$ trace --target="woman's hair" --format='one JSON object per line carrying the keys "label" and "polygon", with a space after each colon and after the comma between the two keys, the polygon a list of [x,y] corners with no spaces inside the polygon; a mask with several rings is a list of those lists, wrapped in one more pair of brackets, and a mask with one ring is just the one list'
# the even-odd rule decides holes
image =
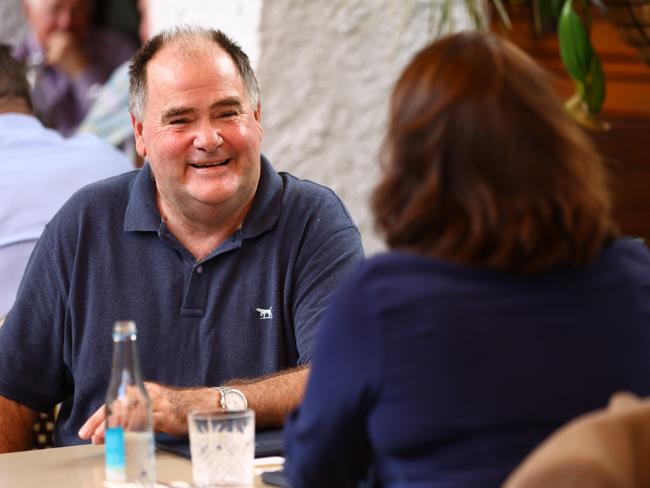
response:
{"label": "woman's hair", "polygon": [[588,263],[615,237],[616,230],[610,216],[610,201],[603,162],[582,130],[567,116],[544,71],[514,45],[491,34],[464,32],[441,39],[419,52],[400,77],[391,97],[389,127],[382,151],[383,177],[374,192],[372,202],[377,228],[384,236],[389,247],[404,249],[472,265],[515,271],[532,271],[567,265],[578,266]]}

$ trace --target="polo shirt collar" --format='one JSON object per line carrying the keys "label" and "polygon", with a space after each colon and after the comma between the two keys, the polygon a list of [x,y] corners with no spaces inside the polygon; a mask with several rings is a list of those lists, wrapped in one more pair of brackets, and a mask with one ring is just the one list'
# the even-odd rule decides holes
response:
{"label": "polo shirt collar", "polygon": [[243,239],[254,238],[273,228],[278,221],[280,216],[283,187],[283,183],[282,179],[272,166],[266,157],[261,155],[261,167],[260,178],[253,204],[244,221],[242,228],[242,235]]}
{"label": "polo shirt collar", "polygon": [[[261,165],[260,178],[253,204],[246,217],[242,227],[242,235],[243,239],[255,237],[274,227],[280,216],[283,184],[282,179],[273,168],[267,158],[261,155]],[[131,187],[125,215],[125,231],[145,231],[158,232],[161,222],[161,217],[156,201],[156,189],[149,164],[145,163],[134,179]]]}
{"label": "polo shirt collar", "polygon": [[134,179],[131,186],[125,216],[125,231],[148,231],[157,232],[161,222],[161,216],[156,201],[156,189],[149,164],[145,163]]}

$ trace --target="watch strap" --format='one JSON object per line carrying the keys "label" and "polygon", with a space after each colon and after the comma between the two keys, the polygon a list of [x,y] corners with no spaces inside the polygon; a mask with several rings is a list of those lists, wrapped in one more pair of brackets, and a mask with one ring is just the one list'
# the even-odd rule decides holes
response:
{"label": "watch strap", "polygon": [[221,408],[224,410],[228,410],[226,408],[226,403],[225,399],[226,393],[229,389],[228,387],[220,386],[218,387],[214,387],[214,389],[218,391],[220,395],[219,403]]}
{"label": "watch strap", "polygon": [[242,398],[244,403],[244,409],[248,407],[248,402],[245,396],[241,391],[237,389],[224,386],[220,386],[218,387],[214,387],[214,389],[218,390],[220,394],[220,398],[219,402],[222,409],[227,412],[230,411],[235,411],[229,409],[227,405],[226,397],[229,392],[234,392]]}

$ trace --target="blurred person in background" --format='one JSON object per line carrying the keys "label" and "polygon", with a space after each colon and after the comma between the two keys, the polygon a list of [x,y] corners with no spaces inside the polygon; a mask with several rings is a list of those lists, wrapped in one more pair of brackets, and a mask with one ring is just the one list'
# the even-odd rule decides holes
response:
{"label": "blurred person in background", "polygon": [[78,189],[92,182],[128,171],[134,168],[122,153],[95,136],[87,135],[65,139],[58,132],[44,127],[33,114],[29,88],[22,64],[12,57],[8,47],[2,46],[0,50],[0,274],[0,316],[7,314],[15,298],[29,255],[46,224],[69,197]]}
{"label": "blurred person in background", "polygon": [[92,0],[23,0],[24,11],[29,29],[27,36],[14,50],[14,56],[27,64],[35,112],[46,126],[57,129],[66,137],[75,131],[91,105],[96,92],[116,68],[134,53],[135,46],[117,35],[91,26],[90,19],[92,8]]}
{"label": "blurred person in background", "polygon": [[378,229],[383,233],[390,251],[367,260],[334,295],[322,321],[304,402],[285,424],[286,472],[293,488],[351,487],[368,476],[383,487],[497,487],[525,455],[556,428],[580,414],[605,406],[613,392],[626,389],[639,395],[650,395],[650,253],[641,241],[619,237],[612,219],[604,165],[588,138],[567,116],[544,71],[512,44],[487,33],[467,32],[440,39],[417,54],[400,78],[392,94],[388,129],[383,152],[383,178],[374,191],[372,205]]}
{"label": "blurred person in background", "polygon": [[[98,92],[95,100],[86,116],[77,130],[82,133],[93,133],[126,152],[133,160],[135,165],[139,167],[143,164],[142,158],[138,157],[135,149],[128,102],[129,84],[129,60],[125,62],[117,68]],[[142,44],[146,43],[151,34],[149,14],[149,0],[137,0],[137,8],[140,16],[139,35]]]}

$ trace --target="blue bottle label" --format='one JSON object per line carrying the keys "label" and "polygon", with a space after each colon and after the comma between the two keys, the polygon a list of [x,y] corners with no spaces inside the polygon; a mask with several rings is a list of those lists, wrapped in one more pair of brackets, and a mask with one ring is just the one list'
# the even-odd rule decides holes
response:
{"label": "blue bottle label", "polygon": [[114,427],[106,430],[105,435],[105,460],[106,464],[107,478],[119,478],[122,473],[125,475],[126,464],[125,451],[124,432],[122,427]]}

